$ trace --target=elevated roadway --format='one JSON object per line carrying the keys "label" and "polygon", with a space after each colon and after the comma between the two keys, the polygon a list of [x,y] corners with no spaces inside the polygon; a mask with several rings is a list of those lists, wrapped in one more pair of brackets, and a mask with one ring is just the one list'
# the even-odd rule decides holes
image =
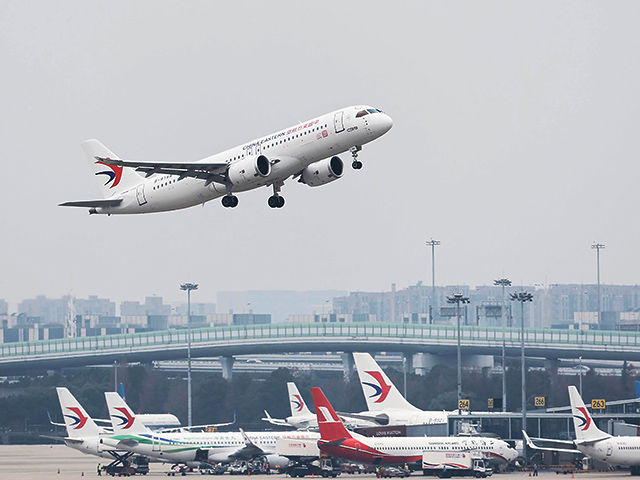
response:
{"label": "elevated roadway", "polygon": [[[448,356],[455,355],[457,340],[456,326],[443,325],[368,324],[279,324],[204,328],[191,330],[191,343],[192,357],[221,357],[228,359],[227,368],[231,366],[235,355],[311,352],[397,352],[407,355],[419,353]],[[181,359],[187,356],[187,329],[176,330],[4,344],[0,344],[0,375],[23,374],[29,370],[111,364],[115,361],[146,362]],[[635,361],[640,357],[640,334],[635,332],[526,329],[524,335],[527,356],[556,360],[560,358],[578,358],[598,360]],[[464,356],[479,355],[500,355],[504,338],[507,356],[516,357],[520,355],[521,334],[518,328],[493,328],[461,327],[462,352]]]}

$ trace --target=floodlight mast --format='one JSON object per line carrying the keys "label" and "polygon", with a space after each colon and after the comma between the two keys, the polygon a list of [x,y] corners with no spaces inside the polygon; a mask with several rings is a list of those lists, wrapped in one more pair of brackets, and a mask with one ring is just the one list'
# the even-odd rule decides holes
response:
{"label": "floodlight mast", "polygon": [[601,325],[602,318],[601,299],[600,274],[600,250],[605,248],[604,244],[594,242],[591,246],[591,248],[596,250],[597,254],[597,305],[598,311],[597,315],[598,315],[597,321],[600,329]]}
{"label": "floodlight mast", "polygon": [[430,305],[429,318],[429,324],[434,323],[434,308],[436,300],[435,283],[435,246],[441,245],[441,241],[435,240],[433,238],[426,242],[426,246],[431,246],[432,266],[432,296]]}
{"label": "floodlight mast", "polygon": [[470,299],[459,293],[447,297],[447,303],[456,304],[457,330],[457,389],[458,407],[462,398],[462,388],[461,384],[462,380],[461,369],[461,337],[460,314],[460,303],[465,304],[469,303]]}
{"label": "floodlight mast", "polygon": [[505,329],[506,323],[506,313],[505,292],[505,288],[511,286],[512,282],[506,278],[503,278],[494,280],[494,286],[502,286],[502,341],[502,411],[507,412],[506,376],[506,333]]}
{"label": "floodlight mast", "polygon": [[519,301],[521,304],[521,361],[522,405],[522,430],[526,432],[526,379],[525,356],[524,333],[524,303],[532,301],[533,296],[530,292],[515,292],[510,295],[510,301]]}
{"label": "floodlight mast", "polygon": [[187,352],[187,357],[188,363],[187,367],[188,405],[188,427],[192,427],[192,392],[191,369],[191,319],[190,296],[192,290],[198,290],[198,284],[192,283],[184,283],[180,285],[180,290],[187,291],[188,299],[188,317]]}

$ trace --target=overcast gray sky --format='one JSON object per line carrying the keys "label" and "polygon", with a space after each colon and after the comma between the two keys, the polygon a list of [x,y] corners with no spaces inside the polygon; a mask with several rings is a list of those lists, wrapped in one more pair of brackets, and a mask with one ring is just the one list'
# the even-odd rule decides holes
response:
{"label": "overcast gray sky", "polygon": [[[196,301],[214,301],[217,291],[260,289],[334,289],[379,291],[430,280],[430,251],[424,242],[432,237],[441,241],[436,254],[437,284],[482,285],[504,275],[519,283],[596,283],[594,240],[607,245],[601,256],[603,283],[638,284],[640,226],[638,172],[640,2],[428,2],[326,1],[318,2],[0,1],[0,152],[3,168],[0,183],[2,246],[0,261],[0,296],[13,304],[41,293],[49,296],[98,294],[119,301],[157,294],[170,301],[183,299],[177,285],[187,280],[201,284]],[[362,150],[363,170],[348,170],[340,181],[315,189],[290,181],[282,190],[288,204],[281,210],[267,207],[268,188],[241,194],[238,209],[224,209],[218,201],[183,211],[124,217],[89,216],[84,209],[56,207],[62,201],[99,198],[99,190],[79,142],[96,137],[124,159],[193,161],[340,107],[362,103],[376,106],[394,118],[394,129]]]}

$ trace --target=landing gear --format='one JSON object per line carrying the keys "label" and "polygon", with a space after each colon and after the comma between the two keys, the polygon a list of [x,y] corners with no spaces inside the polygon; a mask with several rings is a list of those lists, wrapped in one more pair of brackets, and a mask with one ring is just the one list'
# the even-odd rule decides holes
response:
{"label": "landing gear", "polygon": [[222,203],[223,207],[228,208],[234,208],[238,205],[238,201],[239,202],[237,197],[231,194],[228,194],[223,197],[222,198]]}
{"label": "landing gear", "polygon": [[279,181],[273,184],[273,195],[268,199],[268,203],[269,207],[274,208],[281,208],[285,205],[285,200],[280,194],[281,188],[285,182]]}
{"label": "landing gear", "polygon": [[362,150],[362,146],[354,146],[349,149],[351,153],[353,158],[352,167],[353,169],[357,170],[361,169],[363,165],[362,162],[357,160],[358,154],[358,152]]}
{"label": "landing gear", "polygon": [[272,208],[281,208],[284,206],[285,202],[285,198],[279,195],[274,195],[268,198],[268,205]]}

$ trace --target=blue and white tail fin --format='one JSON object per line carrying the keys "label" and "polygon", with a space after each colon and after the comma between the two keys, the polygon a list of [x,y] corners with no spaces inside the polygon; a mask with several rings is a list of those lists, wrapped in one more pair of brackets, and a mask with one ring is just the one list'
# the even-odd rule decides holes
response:
{"label": "blue and white tail fin", "polygon": [[289,399],[291,408],[291,416],[295,418],[296,417],[305,417],[313,415],[304,401],[299,392],[294,382],[288,382],[287,385],[289,395]]}
{"label": "blue and white tail fin", "polygon": [[130,435],[151,434],[151,430],[143,424],[141,420],[137,417],[118,393],[114,392],[105,392],[105,396],[107,403],[110,418],[112,423],[113,429],[115,435],[130,434]]}
{"label": "blue and white tail fin", "polygon": [[62,412],[66,427],[68,437],[74,438],[83,437],[90,437],[97,436],[104,431],[95,423],[82,406],[70,392],[66,387],[58,387],[56,388]]}
{"label": "blue and white tail fin", "polygon": [[610,435],[598,429],[575,386],[568,386],[576,439],[576,444],[581,444],[593,442],[605,439],[610,437]]}
{"label": "blue and white tail fin", "polygon": [[378,411],[386,409],[420,410],[407,401],[393,384],[381,368],[369,353],[353,353],[353,356],[367,406],[370,411]]}
{"label": "blue and white tail fin", "polygon": [[91,139],[81,143],[84,152],[93,169],[94,175],[99,183],[101,192],[105,198],[109,198],[126,189],[135,187],[143,182],[143,177],[130,168],[112,165],[108,165],[100,161],[100,158],[120,159],[120,158],[97,140]]}

